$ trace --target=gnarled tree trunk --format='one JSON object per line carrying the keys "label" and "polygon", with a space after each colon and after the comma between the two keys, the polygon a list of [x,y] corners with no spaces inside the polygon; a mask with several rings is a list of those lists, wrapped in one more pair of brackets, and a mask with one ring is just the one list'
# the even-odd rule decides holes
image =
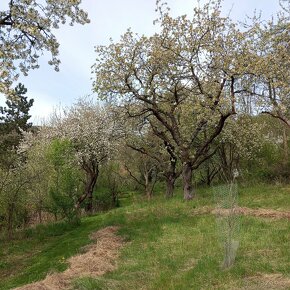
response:
{"label": "gnarled tree trunk", "polygon": [[183,186],[184,200],[191,200],[194,196],[192,181],[192,166],[190,162],[185,162],[183,165],[182,175],[183,181]]}
{"label": "gnarled tree trunk", "polygon": [[86,209],[87,212],[92,213],[93,211],[93,193],[96,183],[98,175],[98,174],[94,172],[95,173],[91,173],[88,177],[88,179],[85,191],[87,196],[88,200],[87,204]]}
{"label": "gnarled tree trunk", "polygon": [[156,177],[153,169],[152,168],[148,171],[145,171],[143,175],[144,177],[144,181],[145,193],[148,200],[150,200],[151,199],[153,195],[153,191],[156,181]]}
{"label": "gnarled tree trunk", "polygon": [[91,164],[88,164],[84,162],[83,164],[83,168],[86,173],[87,178],[86,181],[84,193],[79,197],[76,207],[78,209],[82,203],[85,199],[89,199],[86,207],[86,211],[90,213],[92,213],[93,209],[93,194],[97,180],[99,173],[98,164],[91,162]]}
{"label": "gnarled tree trunk", "polygon": [[173,197],[174,190],[175,186],[176,177],[175,174],[171,173],[166,176],[166,189],[165,196],[166,198],[170,198]]}

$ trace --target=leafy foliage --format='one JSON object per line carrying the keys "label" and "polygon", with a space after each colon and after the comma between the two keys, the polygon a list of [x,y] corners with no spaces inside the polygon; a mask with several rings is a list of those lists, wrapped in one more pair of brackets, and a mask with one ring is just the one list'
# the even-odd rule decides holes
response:
{"label": "leafy foliage", "polygon": [[245,95],[251,96],[255,101],[256,109],[260,112],[266,113],[283,121],[288,126],[290,126],[290,95],[289,84],[290,80],[289,71],[290,59],[289,55],[290,31],[290,10],[289,1],[280,1],[281,10],[276,16],[267,21],[263,21],[256,15],[249,26],[248,36],[249,40],[248,42],[251,49],[249,56],[251,59],[247,68],[252,72],[252,77],[243,79],[246,88]]}
{"label": "leafy foliage", "polygon": [[10,163],[9,160],[18,145],[22,137],[22,132],[27,130],[32,127],[32,123],[28,123],[29,117],[30,119],[29,111],[32,106],[34,101],[33,99],[28,99],[25,95],[27,91],[23,84],[20,83],[15,87],[13,96],[8,96],[5,107],[0,106],[0,132],[1,136],[0,145],[0,156],[1,164],[6,164],[8,167]]}
{"label": "leafy foliage", "polygon": [[6,10],[0,11],[0,43],[1,47],[0,54],[1,65],[0,80],[0,92],[7,92],[12,82],[17,80],[19,71],[26,75],[30,69],[34,69],[39,67],[38,58],[44,51],[48,51],[51,55],[50,65],[54,66],[55,70],[58,70],[60,61],[57,57],[59,44],[52,30],[59,28],[59,25],[64,24],[69,20],[70,25],[77,23],[84,24],[89,22],[87,15],[80,7],[81,0],[58,1],[54,0],[36,1],[38,0],[15,0],[7,1]]}
{"label": "leafy foliage", "polygon": [[54,169],[54,173],[51,178],[52,180],[49,190],[50,197],[51,197],[53,202],[50,207],[52,212],[56,214],[59,213],[71,223],[79,223],[79,219],[78,212],[76,206],[77,200],[79,196],[82,189],[80,181],[80,174],[74,165],[73,155],[74,151],[73,147],[70,141],[66,140],[54,140],[51,144],[48,153],[48,158],[52,163]]}
{"label": "leafy foliage", "polygon": [[194,9],[194,14],[192,20],[185,16],[172,17],[167,10],[163,11],[162,4],[157,1],[160,14],[158,21],[161,28],[160,32],[150,37],[135,35],[130,29],[122,36],[119,42],[112,42],[107,46],[100,46],[96,47],[97,57],[94,72],[96,76],[95,89],[101,98],[115,102],[125,108],[130,116],[135,117],[143,116],[147,118],[155,135],[174,149],[183,166],[184,198],[189,199],[193,197],[193,191],[191,180],[193,171],[214,154],[216,149],[214,141],[222,131],[227,119],[238,112],[236,101],[243,88],[242,78],[249,74],[247,67],[249,51],[247,34],[241,31],[235,23],[228,17],[221,17],[221,1],[211,1],[200,7]]}

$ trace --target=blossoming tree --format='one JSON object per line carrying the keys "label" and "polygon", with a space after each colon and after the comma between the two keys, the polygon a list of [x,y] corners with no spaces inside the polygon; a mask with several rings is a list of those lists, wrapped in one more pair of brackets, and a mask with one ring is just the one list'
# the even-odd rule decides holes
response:
{"label": "blossoming tree", "polygon": [[215,153],[216,148],[212,146],[213,142],[221,132],[228,117],[236,113],[236,101],[241,78],[245,73],[247,66],[248,46],[244,35],[228,17],[222,17],[220,1],[211,1],[202,7],[194,8],[194,14],[192,19],[182,16],[174,18],[165,10],[158,4],[160,15],[158,22],[161,28],[159,32],[150,37],[136,35],[129,30],[121,37],[120,41],[96,48],[97,56],[94,72],[96,77],[95,88],[101,98],[110,100],[126,108],[131,116],[138,116],[143,115],[147,117],[155,134],[174,149],[183,166],[182,172],[184,193],[184,198],[189,200],[193,197],[192,174],[201,164]]}
{"label": "blossoming tree", "polygon": [[49,0],[44,1],[32,0],[7,0],[7,9],[0,11],[0,59],[1,63],[0,72],[0,93],[6,93],[12,82],[18,78],[19,71],[26,75],[30,69],[34,69],[39,67],[38,60],[39,57],[45,50],[51,54],[50,65],[54,66],[55,70],[58,70],[60,61],[57,56],[59,52],[58,50],[59,44],[52,30],[53,29],[58,29],[60,24],[65,24],[69,19],[71,26],[75,23],[84,24],[90,22],[86,12],[80,8],[81,0],[69,0],[65,1]]}
{"label": "blossoming tree", "polygon": [[92,203],[93,193],[98,177],[100,165],[109,159],[114,150],[116,149],[113,142],[118,131],[117,128],[117,124],[114,118],[114,114],[110,111],[108,107],[102,107],[90,101],[87,101],[83,99],[68,109],[64,111],[64,116],[55,122],[53,130],[56,137],[67,139],[71,141],[75,150],[75,156],[78,163],[86,174],[85,190],[78,200],[78,206],[86,199],[88,199],[88,211],[92,211]]}

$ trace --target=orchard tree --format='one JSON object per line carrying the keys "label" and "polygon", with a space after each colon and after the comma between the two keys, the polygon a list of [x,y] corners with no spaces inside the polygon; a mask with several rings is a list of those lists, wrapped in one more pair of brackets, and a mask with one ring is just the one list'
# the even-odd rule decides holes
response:
{"label": "orchard tree", "polygon": [[228,119],[225,125],[225,130],[222,132],[218,141],[219,143],[217,153],[217,158],[221,168],[220,174],[222,178],[228,182],[233,181],[235,173],[237,169],[242,174],[240,166],[241,161],[248,162],[253,161],[265,143],[267,138],[263,132],[265,127],[264,122],[259,121],[259,118],[253,116],[241,114]]}
{"label": "orchard tree", "polygon": [[266,22],[261,20],[258,16],[253,17],[253,23],[248,26],[248,36],[250,40],[251,48],[250,60],[248,69],[251,73],[251,77],[246,77],[243,79],[244,87],[244,96],[251,96],[254,104],[259,112],[268,114],[281,120],[290,128],[290,75],[289,71],[290,63],[290,5],[289,1],[280,1],[282,10],[277,14],[277,16]]}
{"label": "orchard tree", "polygon": [[127,154],[124,159],[124,165],[125,169],[129,175],[137,184],[143,188],[146,196],[148,200],[152,199],[154,187],[157,181],[157,177],[159,169],[158,166],[159,165],[157,160],[151,157],[147,154],[143,153],[138,150],[125,150]]}
{"label": "orchard tree", "polygon": [[214,141],[221,132],[228,117],[236,113],[236,101],[241,78],[246,72],[248,57],[248,46],[246,37],[228,17],[222,17],[220,1],[211,1],[202,7],[194,8],[193,19],[183,16],[173,18],[168,11],[163,9],[164,5],[158,5],[160,16],[158,22],[161,28],[160,32],[150,37],[136,35],[129,30],[121,37],[120,41],[106,46],[100,46],[96,48],[97,58],[94,70],[96,77],[94,86],[100,97],[116,103],[126,109],[131,116],[146,116],[150,123],[154,134],[174,150],[182,163],[182,171],[184,194],[185,199],[193,198],[192,174],[201,164],[215,153]]}
{"label": "orchard tree", "polygon": [[93,201],[93,194],[99,173],[100,165],[110,159],[116,149],[114,140],[115,141],[118,135],[118,122],[116,122],[114,113],[110,109],[110,107],[103,107],[89,100],[81,99],[74,105],[63,112],[63,116],[55,118],[52,122],[52,128],[49,138],[63,138],[69,140],[74,148],[75,152],[75,157],[82,170],[85,172],[86,177],[84,193],[78,198],[77,207],[86,199],[88,199],[87,211],[92,211]]}
{"label": "orchard tree", "polygon": [[124,169],[123,163],[121,165],[119,156],[120,152],[118,152],[118,157],[110,160],[103,165],[98,180],[98,187],[100,189],[96,194],[96,203],[97,209],[103,210],[111,208],[118,207],[119,205],[119,195],[124,187],[125,185],[127,188],[127,183],[126,172]]}
{"label": "orchard tree", "polygon": [[68,21],[72,25],[76,23],[84,24],[89,22],[87,13],[80,8],[81,0],[69,0],[65,1],[51,0],[5,0],[7,9],[0,11],[0,43],[1,47],[0,52],[1,67],[0,74],[0,92],[5,94],[13,81],[17,80],[20,71],[26,76],[30,69],[34,69],[39,67],[38,58],[46,51],[51,54],[51,58],[48,63],[53,66],[57,72],[59,68],[58,50],[59,44],[52,30],[57,29]]}
{"label": "orchard tree", "polygon": [[[141,156],[149,161],[151,158],[151,163],[155,164],[155,168],[154,173],[158,167],[159,175],[165,179],[166,184],[166,188],[165,197],[169,198],[173,196],[174,188],[176,179],[181,175],[181,171],[178,165],[178,159],[174,150],[171,145],[157,137],[154,133],[147,119],[139,118],[135,118],[133,123],[131,118],[126,126],[127,131],[126,138],[126,146],[139,153]],[[148,187],[145,181],[144,185],[145,189]],[[145,191],[150,193],[150,190],[145,190]],[[147,158],[144,157],[145,154]]]}
{"label": "orchard tree", "polygon": [[248,114],[234,115],[227,119],[223,131],[215,141],[215,145],[217,149],[215,155],[205,162],[202,165],[199,169],[200,180],[208,185],[217,177],[224,182],[232,182],[235,177],[234,175],[238,170],[240,177],[248,169],[243,165],[252,163],[258,156],[262,148],[270,137],[269,134],[264,133],[268,131],[264,119],[259,116],[252,116]]}

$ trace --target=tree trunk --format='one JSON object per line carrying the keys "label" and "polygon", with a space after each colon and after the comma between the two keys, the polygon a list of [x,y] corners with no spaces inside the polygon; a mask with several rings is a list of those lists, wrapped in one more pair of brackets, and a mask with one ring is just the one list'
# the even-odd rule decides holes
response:
{"label": "tree trunk", "polygon": [[88,178],[87,186],[86,187],[86,193],[88,200],[87,206],[86,207],[86,211],[92,214],[93,210],[93,193],[96,183],[98,175],[97,173],[91,173]]}
{"label": "tree trunk", "polygon": [[145,190],[145,193],[148,200],[150,200],[152,197],[153,187],[151,183],[150,173],[149,172],[145,172],[147,173],[144,173]]}
{"label": "tree trunk", "polygon": [[112,190],[114,191],[111,191],[112,202],[112,206],[115,207],[118,205],[118,194],[116,190]]}
{"label": "tree trunk", "polygon": [[209,187],[211,183],[211,175],[210,168],[210,164],[207,164],[206,173],[207,174],[206,179],[206,183]]}
{"label": "tree trunk", "polygon": [[87,179],[85,189],[83,194],[79,197],[76,207],[77,210],[83,202],[84,200],[88,198],[88,202],[86,207],[86,211],[90,213],[92,213],[93,209],[93,192],[95,188],[96,183],[98,176],[99,171],[97,170],[95,171],[86,171],[87,177]]}
{"label": "tree trunk", "polygon": [[213,168],[211,170],[210,168],[210,164],[207,165],[206,176],[206,183],[209,187],[216,176],[220,171],[221,169],[220,167],[216,167],[213,165],[212,164]]}
{"label": "tree trunk", "polygon": [[148,200],[151,200],[153,193],[152,194],[152,190],[149,186],[147,189],[146,187],[146,196]]}
{"label": "tree trunk", "polygon": [[11,240],[12,239],[13,229],[13,220],[14,206],[13,204],[9,204],[8,209],[7,216],[8,214],[7,219],[7,236],[8,240]]}
{"label": "tree trunk", "polygon": [[39,222],[41,225],[42,223],[42,200],[39,201],[39,207],[38,205],[37,211]]}
{"label": "tree trunk", "polygon": [[182,178],[183,176],[183,186],[184,200],[190,200],[194,197],[192,181],[192,167],[190,163],[189,162],[185,162],[183,165]]}
{"label": "tree trunk", "polygon": [[155,184],[157,180],[156,172],[154,167],[153,167],[148,170],[147,170],[143,173],[144,179],[145,193],[146,195],[148,200],[150,200],[151,199],[153,195],[153,191]]}
{"label": "tree trunk", "polygon": [[286,128],[284,125],[283,130],[283,139],[284,155],[284,163],[287,164],[288,162],[289,155],[288,150],[289,150],[288,145],[288,141]]}
{"label": "tree trunk", "polygon": [[176,178],[177,178],[174,173],[168,173],[170,174],[166,175],[166,191],[165,196],[166,198],[170,198],[174,196],[173,195],[175,184]]}
{"label": "tree trunk", "polygon": [[166,198],[170,198],[173,197],[174,190],[175,186],[175,182],[181,173],[181,171],[179,171],[177,172],[176,168],[177,160],[176,155],[175,157],[174,153],[171,148],[167,149],[171,156],[170,160],[170,164],[167,172],[164,174],[166,178],[166,191],[165,196]]}

